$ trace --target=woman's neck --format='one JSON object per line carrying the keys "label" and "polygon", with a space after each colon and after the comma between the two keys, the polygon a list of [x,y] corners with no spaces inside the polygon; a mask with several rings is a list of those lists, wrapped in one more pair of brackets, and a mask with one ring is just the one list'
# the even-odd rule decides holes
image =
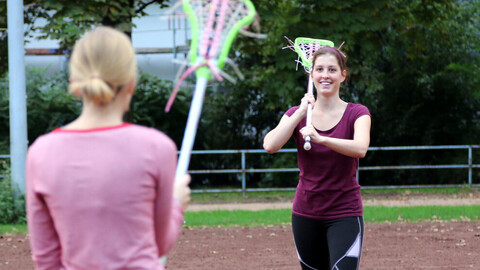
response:
{"label": "woman's neck", "polygon": [[124,111],[118,106],[114,103],[109,104],[101,106],[94,104],[91,102],[84,102],[82,112],[78,118],[64,127],[66,129],[88,129],[113,126],[119,125],[123,123],[123,119]]}
{"label": "woman's neck", "polygon": [[319,95],[317,98],[316,103],[314,109],[325,112],[327,111],[331,111],[344,108],[346,106],[347,102],[343,101],[339,96],[334,96],[326,97]]}

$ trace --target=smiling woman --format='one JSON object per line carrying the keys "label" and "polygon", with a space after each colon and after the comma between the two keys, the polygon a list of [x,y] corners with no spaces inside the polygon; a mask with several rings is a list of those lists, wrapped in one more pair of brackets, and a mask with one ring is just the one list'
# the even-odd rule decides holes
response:
{"label": "smiling woman", "polygon": [[[315,51],[312,58],[312,68],[310,75],[317,92],[317,98],[311,93],[307,93],[301,100],[300,105],[288,109],[277,126],[264,137],[264,149],[270,153],[274,153],[281,149],[292,135],[297,143],[297,155],[300,175],[292,210],[292,229],[298,255],[302,269],[333,269],[337,267],[344,269],[358,269],[361,255],[363,232],[363,208],[360,193],[360,187],[355,176],[358,166],[358,158],[364,157],[369,147],[371,119],[369,110],[363,105],[345,102],[340,98],[339,91],[341,83],[347,78],[346,55],[334,47],[324,46]],[[311,124],[307,124],[306,117],[309,105],[313,107]],[[310,149],[304,149],[306,138],[310,138],[312,143]]]}

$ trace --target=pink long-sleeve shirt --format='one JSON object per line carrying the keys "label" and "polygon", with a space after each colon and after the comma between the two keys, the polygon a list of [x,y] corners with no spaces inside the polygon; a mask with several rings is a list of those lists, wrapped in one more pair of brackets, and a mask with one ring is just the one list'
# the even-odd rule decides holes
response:
{"label": "pink long-sleeve shirt", "polygon": [[57,129],[38,138],[28,150],[26,169],[27,195],[27,214],[33,260],[37,269],[93,270],[100,269],[146,269],[153,270],[164,269],[157,259],[168,252],[178,237],[183,221],[183,212],[180,206],[172,200],[172,194],[177,157],[175,144],[170,138],[158,130],[131,124],[124,124],[119,126],[97,129],[76,131],[72,130]]}

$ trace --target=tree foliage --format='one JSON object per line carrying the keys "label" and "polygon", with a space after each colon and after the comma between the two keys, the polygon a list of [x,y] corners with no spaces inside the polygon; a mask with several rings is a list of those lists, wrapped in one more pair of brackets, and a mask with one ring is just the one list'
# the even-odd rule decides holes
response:
{"label": "tree foliage", "polygon": [[168,0],[84,0],[80,1],[72,0],[65,1],[49,0],[35,0],[34,7],[41,10],[40,17],[47,19],[47,24],[43,26],[39,26],[33,29],[42,32],[41,38],[46,38],[60,40],[60,45],[62,49],[71,49],[76,40],[86,31],[90,29],[95,25],[108,25],[120,30],[130,35],[134,25],[131,19],[146,15],[145,9],[150,5],[155,4],[159,5],[159,9],[167,6]]}
{"label": "tree foliage", "polygon": [[385,58],[383,71],[388,79],[382,81],[385,89],[377,94],[374,107],[380,116],[376,121],[381,128],[375,133],[374,142],[379,145],[446,144],[463,144],[474,143],[475,137],[467,130],[478,129],[478,115],[479,105],[478,93],[480,84],[478,79],[480,62],[479,51],[478,32],[473,31],[474,19],[471,15],[471,5],[446,1],[413,1],[398,6],[398,21],[385,31],[386,43],[384,47]]}
{"label": "tree foliage", "polygon": [[[7,71],[8,67],[8,42],[7,7],[7,1],[0,1],[0,77]],[[32,8],[32,4],[37,0],[24,0],[24,23],[26,27],[26,35],[27,35],[35,20],[40,12],[38,9]]]}
{"label": "tree foliage", "polygon": [[[480,131],[479,120],[479,94],[480,89],[479,72],[479,1],[392,0],[376,1],[359,0],[353,1],[279,1],[257,0],[255,4],[261,18],[262,29],[268,33],[268,38],[260,41],[240,37],[234,45],[236,61],[248,79],[235,85],[227,83],[220,86],[213,96],[207,99],[207,106],[212,106],[209,121],[215,123],[215,127],[199,127],[207,139],[215,136],[215,140],[202,140],[202,146],[208,149],[229,148],[261,148],[263,136],[277,124],[283,112],[291,106],[297,105],[306,88],[307,80],[303,70],[295,71],[295,53],[281,48],[288,44],[283,36],[293,39],[300,36],[329,39],[337,45],[345,41],[343,48],[348,56],[349,76],[341,95],[347,101],[366,104],[372,113],[373,121],[371,145],[414,145],[469,144],[476,143],[476,135]],[[463,158],[456,155],[446,158],[443,154],[421,153],[400,155],[396,153],[387,157],[371,155],[361,163],[391,162],[383,165],[408,164],[413,160],[425,163],[454,162]],[[438,182],[459,178],[458,174],[443,176],[426,171],[423,175]],[[392,178],[392,173],[372,177],[370,184]],[[276,167],[277,163],[293,162],[278,158],[263,167]],[[410,174],[405,173],[392,180],[405,183]],[[220,115],[219,111],[229,111]],[[287,147],[293,146],[291,140]]]}

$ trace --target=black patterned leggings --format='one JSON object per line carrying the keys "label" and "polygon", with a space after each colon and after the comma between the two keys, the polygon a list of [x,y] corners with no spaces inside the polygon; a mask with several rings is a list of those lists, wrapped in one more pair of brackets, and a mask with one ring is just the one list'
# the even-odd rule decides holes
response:
{"label": "black patterned leggings", "polygon": [[303,270],[358,270],[359,268],[364,231],[364,224],[363,217],[348,217],[329,220],[318,220],[292,215],[292,227],[295,244],[299,261]]}

